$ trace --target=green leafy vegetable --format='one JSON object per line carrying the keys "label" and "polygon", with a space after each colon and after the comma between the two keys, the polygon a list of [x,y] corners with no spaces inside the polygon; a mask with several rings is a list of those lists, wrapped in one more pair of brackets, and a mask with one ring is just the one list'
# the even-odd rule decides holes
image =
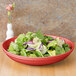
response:
{"label": "green leafy vegetable", "polygon": [[71,49],[69,47],[65,47],[65,52],[67,52]]}
{"label": "green leafy vegetable", "polygon": [[11,42],[8,49],[8,52],[10,52],[14,54],[23,56],[28,57],[46,57],[58,55],[62,54],[70,50],[71,49],[68,44],[66,44],[64,40],[63,40],[58,37],[55,39],[49,36],[45,36],[39,31],[35,33],[31,32],[27,32],[26,34],[20,34],[15,40],[15,42]]}
{"label": "green leafy vegetable", "polygon": [[56,55],[56,51],[54,50],[48,50],[48,52],[50,55],[51,56],[55,56]]}
{"label": "green leafy vegetable", "polygon": [[45,45],[47,45],[47,42],[53,39],[53,38],[48,36],[44,36],[44,37],[45,38],[40,41]]}
{"label": "green leafy vegetable", "polygon": [[69,45],[65,43],[63,44],[63,48],[68,47],[69,47]]}
{"label": "green leafy vegetable", "polygon": [[20,53],[21,56],[28,56],[26,54],[26,50],[24,49],[22,49]]}
{"label": "green leafy vegetable", "polygon": [[64,48],[59,47],[61,46],[56,46],[55,51],[56,49],[56,55],[62,54],[66,52],[65,51]]}
{"label": "green leafy vegetable", "polygon": [[42,33],[41,34],[39,30],[37,33],[36,31],[36,36],[41,39],[44,39],[44,35]]}
{"label": "green leafy vegetable", "polygon": [[15,41],[15,43],[19,44],[23,44],[23,43],[28,41],[28,38],[24,36],[26,35],[24,34],[20,34]]}
{"label": "green leafy vegetable", "polygon": [[69,45],[65,43],[64,45],[63,43],[63,49],[64,47],[66,53],[67,52],[70,50]]}
{"label": "green leafy vegetable", "polygon": [[49,57],[51,55],[47,54],[42,55],[45,57]]}
{"label": "green leafy vegetable", "polygon": [[38,57],[34,54],[30,54],[29,57]]}
{"label": "green leafy vegetable", "polygon": [[43,57],[42,53],[40,51],[36,51],[35,53],[37,57]]}
{"label": "green leafy vegetable", "polygon": [[56,46],[57,45],[57,41],[55,40],[51,41],[47,46],[47,47]]}
{"label": "green leafy vegetable", "polygon": [[11,42],[9,47],[8,51],[19,51],[19,48],[17,44],[13,42]]}
{"label": "green leafy vegetable", "polygon": [[8,51],[11,53],[18,55],[20,55],[20,52],[16,51]]}
{"label": "green leafy vegetable", "polygon": [[51,41],[49,40],[55,39],[49,36],[44,36],[44,37],[46,41]]}
{"label": "green leafy vegetable", "polygon": [[32,40],[33,36],[32,35],[33,33],[32,32],[28,32],[27,34],[26,32],[26,36],[28,40],[28,41]]}

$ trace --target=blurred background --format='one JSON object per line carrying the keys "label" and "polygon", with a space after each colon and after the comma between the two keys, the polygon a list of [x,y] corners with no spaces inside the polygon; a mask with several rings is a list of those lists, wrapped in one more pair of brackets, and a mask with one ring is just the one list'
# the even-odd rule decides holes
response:
{"label": "blurred background", "polygon": [[21,33],[25,33],[29,31],[35,32],[40,29],[41,29],[42,34],[43,33],[56,35],[68,38],[69,40],[70,38],[70,40],[75,42],[76,40],[76,0],[0,0],[0,41],[4,41],[6,36],[6,28],[7,30],[6,26],[8,21],[7,14],[7,13],[6,9],[5,9],[8,4],[11,3],[15,2],[16,6],[14,12],[12,21],[14,33],[15,33],[15,36],[19,35]]}

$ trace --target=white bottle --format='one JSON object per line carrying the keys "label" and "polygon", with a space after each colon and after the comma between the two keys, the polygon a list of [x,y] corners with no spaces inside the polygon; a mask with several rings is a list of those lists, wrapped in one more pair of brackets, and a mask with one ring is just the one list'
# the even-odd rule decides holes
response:
{"label": "white bottle", "polygon": [[12,29],[12,24],[10,23],[7,24],[7,28],[6,37],[7,35],[6,40],[12,38],[14,35],[14,33]]}

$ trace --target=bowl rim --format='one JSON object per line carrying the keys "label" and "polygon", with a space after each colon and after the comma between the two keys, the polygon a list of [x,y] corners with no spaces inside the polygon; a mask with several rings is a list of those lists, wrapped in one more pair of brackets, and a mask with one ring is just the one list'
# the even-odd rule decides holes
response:
{"label": "bowl rim", "polygon": [[58,37],[66,41],[67,39],[71,44],[71,49],[67,52],[66,53],[54,56],[44,57],[28,57],[17,55],[13,54],[9,52],[4,48],[4,44],[9,41],[13,39],[15,39],[19,36],[14,37],[4,41],[2,44],[2,48],[5,53],[12,56],[13,57],[23,59],[32,59],[30,58],[35,59],[43,59],[48,58],[59,57],[72,52],[74,48],[74,43],[70,40],[66,38],[59,36],[54,35],[44,34],[45,35],[52,37]]}

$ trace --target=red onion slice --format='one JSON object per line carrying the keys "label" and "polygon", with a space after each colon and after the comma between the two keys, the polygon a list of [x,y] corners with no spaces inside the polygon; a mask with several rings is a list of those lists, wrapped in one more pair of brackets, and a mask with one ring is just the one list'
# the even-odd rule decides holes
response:
{"label": "red onion slice", "polygon": [[53,39],[47,42],[48,43],[49,43],[55,39]]}
{"label": "red onion slice", "polygon": [[28,41],[28,42],[23,43],[23,45],[29,44],[33,44],[33,42],[32,41]]}
{"label": "red onion slice", "polygon": [[43,44],[42,42],[39,48],[41,51],[41,47],[43,46]]}
{"label": "red onion slice", "polygon": [[33,44],[33,42],[32,41],[28,41],[27,44]]}
{"label": "red onion slice", "polygon": [[27,50],[35,51],[37,49],[31,48],[27,48]]}
{"label": "red onion slice", "polygon": [[26,42],[24,43],[22,44],[25,45],[28,43]]}

